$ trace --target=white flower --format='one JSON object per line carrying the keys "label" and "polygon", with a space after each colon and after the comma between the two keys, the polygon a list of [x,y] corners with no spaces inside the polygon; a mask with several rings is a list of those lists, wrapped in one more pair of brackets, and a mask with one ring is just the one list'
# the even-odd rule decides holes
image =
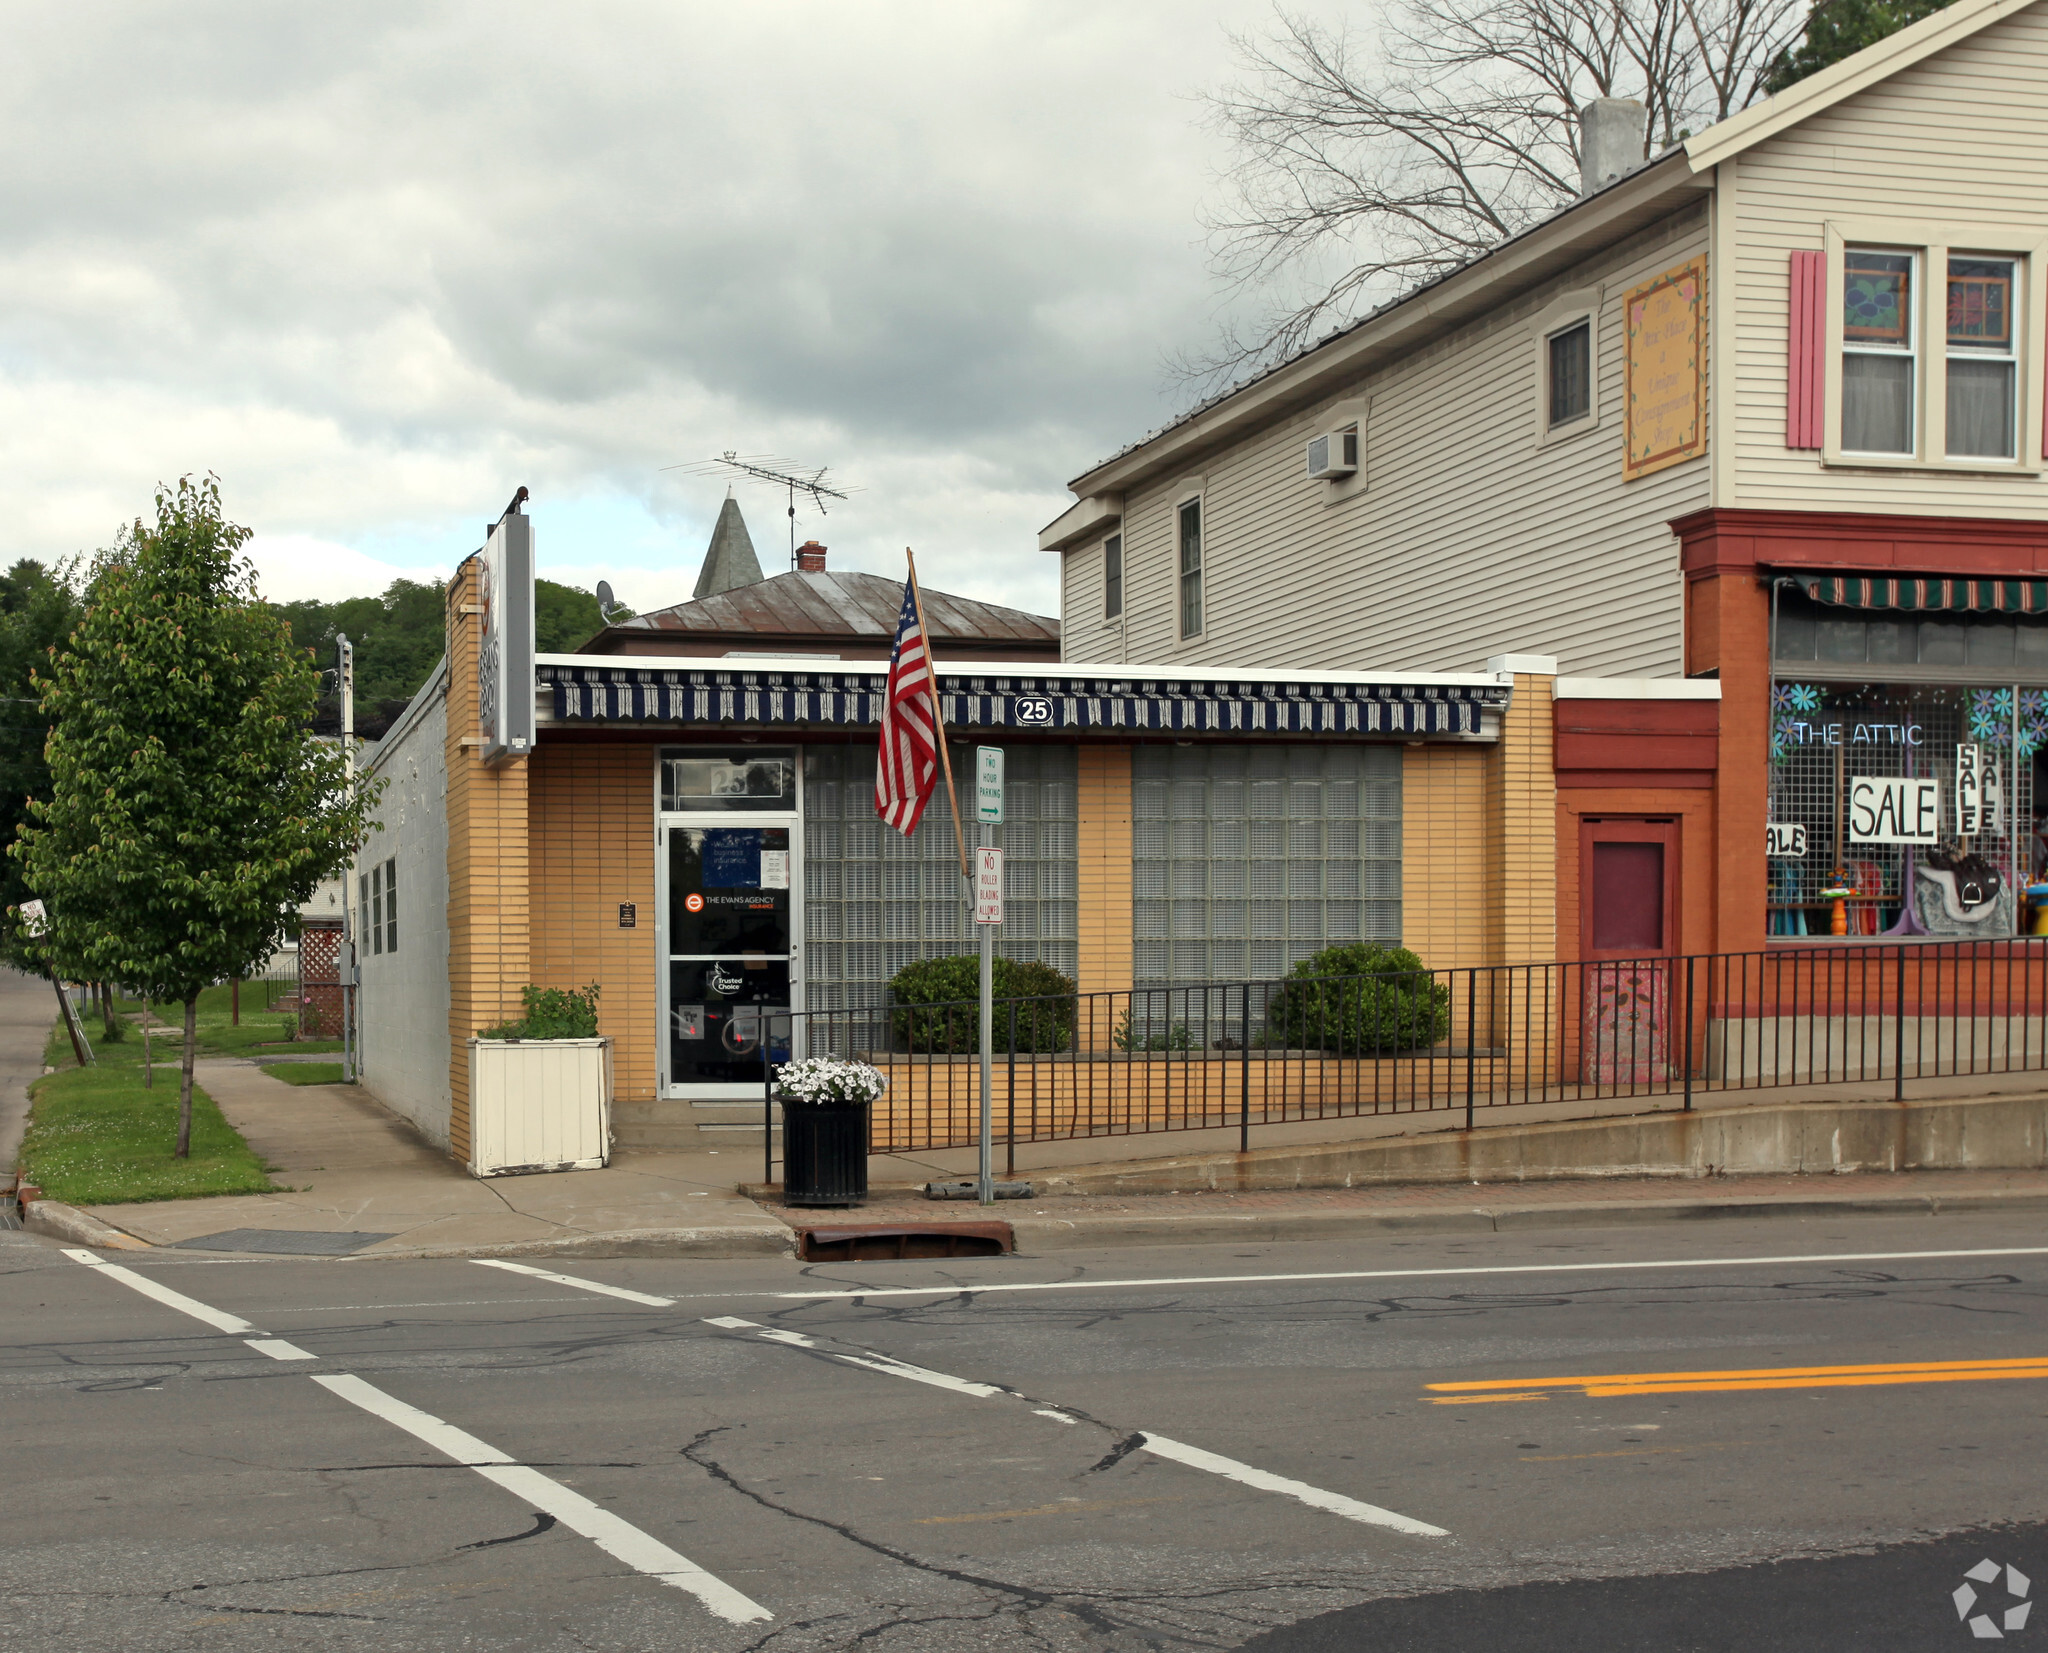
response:
{"label": "white flower", "polygon": [[820,1056],[794,1061],[776,1071],[776,1089],[784,1100],[812,1104],[835,1102],[871,1103],[879,1098],[889,1083],[884,1075],[866,1063]]}

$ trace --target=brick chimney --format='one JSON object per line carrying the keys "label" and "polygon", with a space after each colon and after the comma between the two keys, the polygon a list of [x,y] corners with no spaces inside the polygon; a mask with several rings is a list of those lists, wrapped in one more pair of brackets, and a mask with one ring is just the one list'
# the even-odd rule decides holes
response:
{"label": "brick chimney", "polygon": [[827,547],[811,539],[798,547],[796,552],[798,571],[810,573],[823,573],[826,569]]}

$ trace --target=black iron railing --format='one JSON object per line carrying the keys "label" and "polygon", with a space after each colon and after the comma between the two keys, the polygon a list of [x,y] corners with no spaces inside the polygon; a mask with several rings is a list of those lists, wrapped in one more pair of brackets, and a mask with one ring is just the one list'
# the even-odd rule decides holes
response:
{"label": "black iron railing", "polygon": [[[998,1144],[1234,1127],[1245,1149],[1255,1126],[1381,1114],[1462,1112],[1466,1127],[1527,1105],[1652,1100],[1690,1109],[1701,1095],[1805,1086],[1887,1083],[1899,1098],[1908,1079],[2048,1070],[2048,955],[2037,942],[1922,943],[1546,963],[1184,986],[995,1001],[993,1127]],[[776,1014],[763,1053],[764,1107],[774,1067],[794,1054],[857,1056],[889,1074],[889,1093],[873,1108],[871,1146],[878,1154],[961,1146],[973,1142],[979,1103],[979,1005],[969,1001]]]}

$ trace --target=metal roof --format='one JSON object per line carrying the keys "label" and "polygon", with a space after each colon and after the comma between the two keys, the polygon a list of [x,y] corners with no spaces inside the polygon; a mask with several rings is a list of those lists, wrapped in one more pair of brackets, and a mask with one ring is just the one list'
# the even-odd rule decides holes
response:
{"label": "metal roof", "polygon": [[[638,632],[745,637],[893,640],[903,596],[902,581],[856,572],[798,572],[791,572],[621,621],[610,630],[618,635]],[[921,590],[922,608],[933,641],[1037,644],[1057,649],[1061,624],[1055,619],[930,589]]]}

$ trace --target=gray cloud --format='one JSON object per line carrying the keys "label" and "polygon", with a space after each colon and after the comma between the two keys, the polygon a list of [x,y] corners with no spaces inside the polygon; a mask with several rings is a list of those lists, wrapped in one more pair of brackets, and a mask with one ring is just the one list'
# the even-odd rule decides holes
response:
{"label": "gray cloud", "polygon": [[[1215,162],[1182,94],[1223,71],[1222,27],[1258,15],[1252,3],[802,4],[364,4],[300,7],[216,2],[15,8],[0,138],[15,161],[0,178],[0,428],[13,460],[0,478],[15,555],[52,555],[103,541],[163,476],[217,470],[236,513],[266,533],[343,544],[448,541],[450,562],[517,480],[554,499],[626,496],[676,526],[679,556],[693,559],[719,492],[658,469],[725,449],[783,452],[833,466],[865,490],[830,526],[848,561],[893,567],[905,539],[932,546],[936,577],[995,596],[1050,603],[1052,571],[1029,535],[1064,503],[1063,479],[1166,413],[1159,358],[1210,326],[1194,213]],[[778,507],[748,500],[764,550],[779,543]]]}

